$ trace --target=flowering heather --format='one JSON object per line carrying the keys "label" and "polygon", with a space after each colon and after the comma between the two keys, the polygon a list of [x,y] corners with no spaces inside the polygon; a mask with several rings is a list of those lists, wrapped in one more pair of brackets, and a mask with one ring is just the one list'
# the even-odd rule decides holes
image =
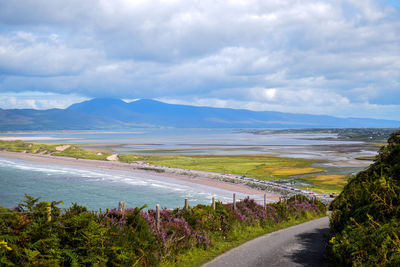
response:
{"label": "flowering heather", "polygon": [[191,248],[195,246],[205,248],[211,244],[210,239],[205,231],[200,231],[200,230],[190,226],[188,222],[184,218],[187,212],[183,210],[171,210],[164,208],[160,211],[160,218],[159,227],[157,230],[156,220],[155,218],[156,214],[155,210],[150,210],[141,212],[141,216],[148,222],[151,230],[156,238],[157,242],[161,249],[157,253],[157,258],[167,258],[177,254],[180,251]]}
{"label": "flowering heather", "polygon": [[238,217],[241,221],[245,221],[251,223],[249,224],[254,224],[261,221],[266,219],[267,215],[266,211],[263,206],[262,206],[258,204],[252,199],[246,198],[236,204],[236,212]]}
{"label": "flowering heather", "polygon": [[294,211],[298,214],[302,214],[305,212],[312,212],[317,213],[319,212],[318,207],[317,205],[311,202],[311,203],[308,201],[301,202],[298,200],[294,200],[296,201],[290,202],[288,204],[288,209]]}
{"label": "flowering heather", "polygon": [[275,209],[275,208],[270,205],[268,205],[267,204],[266,209],[267,218],[270,219],[276,223],[279,223],[281,220],[278,215]]}

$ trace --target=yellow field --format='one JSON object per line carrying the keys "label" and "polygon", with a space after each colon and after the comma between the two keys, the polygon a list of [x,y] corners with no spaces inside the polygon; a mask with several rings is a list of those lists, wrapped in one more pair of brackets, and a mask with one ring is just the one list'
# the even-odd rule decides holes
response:
{"label": "yellow field", "polygon": [[329,192],[340,193],[345,185],[347,184],[348,178],[351,176],[347,175],[335,175],[331,174],[333,175],[323,175],[311,176],[303,177],[305,181],[311,184],[308,188],[311,189],[316,192],[326,193]]}

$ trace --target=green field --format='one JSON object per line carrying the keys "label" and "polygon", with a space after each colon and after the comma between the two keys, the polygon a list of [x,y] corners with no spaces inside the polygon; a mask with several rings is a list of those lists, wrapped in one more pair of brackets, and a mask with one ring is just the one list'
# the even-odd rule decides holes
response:
{"label": "green field", "polygon": [[309,166],[315,161],[304,159],[284,158],[271,155],[242,155],[220,156],[143,156],[121,155],[120,160],[128,162],[143,161],[156,165],[187,169],[203,170],[205,171],[243,175],[263,180],[278,179],[286,179],[292,175],[296,175],[322,172],[322,169],[312,168]]}

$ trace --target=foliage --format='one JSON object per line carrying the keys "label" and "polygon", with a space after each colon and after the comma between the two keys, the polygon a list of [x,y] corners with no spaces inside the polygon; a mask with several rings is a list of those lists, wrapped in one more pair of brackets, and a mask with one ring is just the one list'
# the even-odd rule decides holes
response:
{"label": "foliage", "polygon": [[[144,211],[145,206],[138,208],[128,208],[123,212],[113,209],[102,212],[96,212],[88,211],[86,207],[75,204],[65,211],[61,211],[57,206],[61,202],[39,202],[39,199],[26,195],[26,199],[18,206],[11,210],[0,207],[0,265],[9,266],[17,265],[22,266],[40,265],[51,266],[63,265],[72,266],[86,265],[105,266],[142,266],[157,265],[161,262],[176,262],[181,255],[190,254],[192,250],[201,251],[212,248],[217,240],[238,240],[238,233],[259,229],[255,232],[260,233],[272,225],[281,225],[293,218],[308,218],[307,213],[316,216],[325,212],[325,205],[318,210],[319,205],[305,198],[298,197],[297,200],[267,205],[266,209],[251,199],[246,199],[238,202],[234,211],[233,205],[217,202],[215,210],[205,205],[198,205],[187,209],[161,210],[161,219],[157,228],[155,209]],[[48,212],[49,207],[51,212],[50,218]]]}
{"label": "foliage", "polygon": [[343,191],[331,205],[333,212],[331,219],[333,234],[331,241],[333,256],[336,262],[343,265],[352,265],[363,266],[367,265],[400,266],[400,233],[399,229],[400,219],[400,130],[391,135],[386,146],[382,147],[374,163],[366,170],[353,177]]}

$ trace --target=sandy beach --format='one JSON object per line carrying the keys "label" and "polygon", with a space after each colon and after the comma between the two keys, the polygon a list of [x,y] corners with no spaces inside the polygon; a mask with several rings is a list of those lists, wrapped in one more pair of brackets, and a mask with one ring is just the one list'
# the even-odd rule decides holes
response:
{"label": "sandy beach", "polygon": [[[145,174],[150,174],[161,179],[164,177],[172,178],[183,182],[192,184],[193,186],[200,185],[221,189],[246,195],[256,196],[261,199],[264,195],[265,191],[249,187],[243,184],[234,182],[226,182],[226,180],[235,180],[236,175],[215,173],[202,171],[173,168],[158,166],[151,166],[146,163],[126,163],[115,161],[108,161],[81,159],[48,155],[23,153],[4,151],[0,151],[0,157],[18,159],[33,162],[49,164],[62,165],[109,170],[117,170],[126,171],[136,175]],[[281,194],[274,192],[267,192],[268,201],[277,201]]]}

